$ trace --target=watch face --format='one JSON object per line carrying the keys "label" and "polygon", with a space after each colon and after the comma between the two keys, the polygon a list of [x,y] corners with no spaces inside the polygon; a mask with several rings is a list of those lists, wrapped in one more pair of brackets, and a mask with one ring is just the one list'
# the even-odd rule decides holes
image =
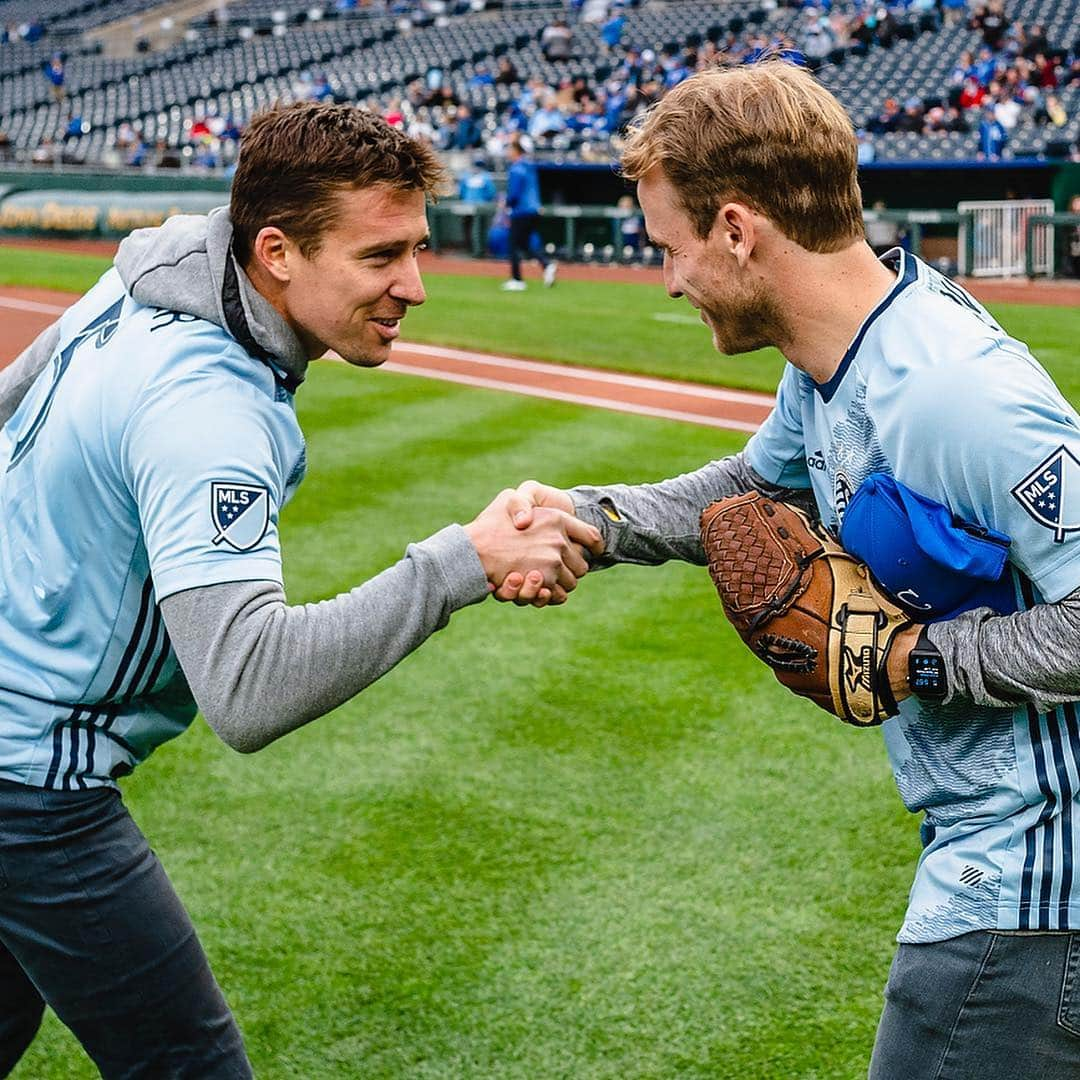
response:
{"label": "watch face", "polygon": [[925,696],[943,696],[945,691],[945,683],[944,662],[939,655],[914,655],[909,656],[909,686],[914,694]]}

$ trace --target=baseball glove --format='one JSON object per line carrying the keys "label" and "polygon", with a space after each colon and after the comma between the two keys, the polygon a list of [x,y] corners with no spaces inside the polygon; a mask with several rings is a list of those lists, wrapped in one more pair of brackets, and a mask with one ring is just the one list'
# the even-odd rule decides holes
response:
{"label": "baseball glove", "polygon": [[701,533],[710,572],[726,614],[747,645],[772,668],[782,685],[850,723],[861,726],[875,725],[898,712],[885,671],[889,650],[898,633],[912,624],[904,612],[873,585],[867,567],[846,552],[823,527],[815,524],[799,509],[753,492],[713,502],[701,515]]}

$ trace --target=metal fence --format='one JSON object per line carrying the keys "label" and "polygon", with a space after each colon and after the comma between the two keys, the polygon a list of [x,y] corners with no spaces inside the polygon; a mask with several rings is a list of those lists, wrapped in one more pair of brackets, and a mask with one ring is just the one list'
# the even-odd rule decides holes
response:
{"label": "metal fence", "polygon": [[1030,220],[1036,217],[1041,219],[1054,213],[1054,202],[1049,199],[1016,200],[1001,201],[970,201],[957,204],[961,219],[959,252],[961,275],[976,277],[1019,277],[1029,272],[1051,275],[1054,271],[1054,245],[1052,228],[1044,222],[1031,225]]}

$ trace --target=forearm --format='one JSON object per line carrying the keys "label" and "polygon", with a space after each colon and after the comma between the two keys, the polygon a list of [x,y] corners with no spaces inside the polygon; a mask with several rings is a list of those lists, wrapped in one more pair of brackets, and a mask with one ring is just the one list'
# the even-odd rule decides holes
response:
{"label": "forearm", "polygon": [[1040,713],[1066,702],[1080,700],[1080,589],[1056,604],[1041,605],[1007,616],[996,615],[990,608],[981,608],[930,627],[929,637],[945,659],[950,698],[966,698],[980,705],[1003,707],[1030,701]]}
{"label": "forearm", "polygon": [[359,587],[324,602],[288,607],[281,586],[269,581],[229,583],[178,593],[162,601],[161,608],[175,651],[196,700],[208,723],[227,744],[243,752],[252,752],[341,705],[380,677],[448,621],[452,612],[487,595],[487,580],[475,550],[462,529],[452,525],[420,544],[411,545],[401,561]]}
{"label": "forearm", "polygon": [[40,334],[13,362],[0,372],[0,427],[7,423],[18,407],[29,388],[43,368],[47,365],[59,340],[60,326],[58,320]]}
{"label": "forearm", "polygon": [[[615,485],[601,487],[579,486],[570,491],[577,515],[599,529],[605,541],[605,554],[592,560],[593,568],[604,568],[618,563],[659,564],[672,559],[703,565],[706,561],[700,538],[700,515],[707,506],[718,499],[752,490],[774,495],[782,494],[779,489],[767,483],[751,469],[742,452],[710,463],[699,470],[657,483],[633,486]],[[785,497],[807,506],[812,500],[809,492],[784,492]]]}

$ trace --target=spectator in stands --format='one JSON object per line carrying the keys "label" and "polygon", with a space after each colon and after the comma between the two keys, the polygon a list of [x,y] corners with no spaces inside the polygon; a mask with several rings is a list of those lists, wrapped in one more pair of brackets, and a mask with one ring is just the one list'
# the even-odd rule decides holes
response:
{"label": "spectator in stands", "polygon": [[888,97],[885,101],[881,112],[867,123],[867,129],[874,134],[885,134],[896,130],[900,112],[899,105],[894,98]]}
{"label": "spectator in stands", "polygon": [[618,48],[621,43],[626,21],[623,5],[619,4],[614,6],[608,18],[601,27],[600,36],[604,53],[612,52]]}
{"label": "spectator in stands", "polygon": [[917,97],[910,97],[905,101],[903,112],[897,117],[894,130],[907,133],[921,133],[924,125],[924,108],[922,100]]}
{"label": "spectator in stands", "polygon": [[1058,128],[1066,127],[1068,120],[1068,114],[1059,97],[1054,94],[1048,94],[1041,105],[1037,107],[1034,113],[1034,121],[1040,125],[1048,125]]}
{"label": "spectator in stands", "polygon": [[961,88],[967,79],[975,76],[975,59],[971,50],[964,49],[948,77],[947,83],[948,87]]}
{"label": "spectator in stands", "polygon": [[467,104],[462,103],[450,112],[450,122],[447,127],[447,148],[453,150],[471,150],[481,145],[482,139],[482,133],[472,114],[471,110]]}
{"label": "spectator in stands", "polygon": [[481,63],[476,65],[473,75],[469,78],[469,88],[481,88],[495,84],[494,79],[487,65]]}
{"label": "spectator in stands", "polygon": [[1007,134],[1012,132],[1016,128],[1022,109],[1020,102],[1014,97],[1010,96],[1002,87],[997,86],[991,90],[990,96],[993,106],[995,119],[999,122]]}
{"label": "spectator in stands", "polygon": [[522,291],[527,287],[521,276],[521,262],[523,258],[534,257],[542,264],[544,285],[548,287],[554,285],[558,264],[544,253],[538,234],[541,208],[539,177],[536,165],[526,156],[530,145],[519,135],[515,135],[508,144],[507,157],[509,164],[507,175],[506,204],[510,214],[510,243],[511,277],[501,287],[506,291]]}
{"label": "spectator in stands", "polygon": [[52,164],[59,159],[59,149],[50,137],[46,136],[40,140],[38,144],[32,152],[31,157],[32,163],[36,165],[45,165]]}
{"label": "spectator in stands", "polygon": [[857,149],[857,164],[864,165],[872,163],[876,157],[876,150],[872,138],[867,130],[861,128],[856,131]]}
{"label": "spectator in stands", "polygon": [[542,105],[533,115],[529,122],[528,129],[529,136],[535,141],[545,140],[564,131],[567,125],[566,119],[557,106],[554,94],[549,94],[544,100]]}
{"label": "spectator in stands", "polygon": [[946,111],[943,106],[934,106],[927,110],[923,120],[922,135],[942,135],[949,131]]}
{"label": "spectator in stands", "polygon": [[53,100],[58,103],[62,103],[65,98],[65,80],[66,76],[64,54],[57,52],[52,55],[48,61],[44,62],[43,67],[45,76],[50,85]]}
{"label": "spectator in stands", "polygon": [[961,110],[955,106],[949,105],[946,110],[946,131],[953,133],[969,133],[970,127]]}
{"label": "spectator in stands", "polygon": [[179,169],[182,164],[182,157],[179,149],[176,145],[168,143],[164,137],[158,139],[155,148],[155,164],[158,169]]}
{"label": "spectator in stands", "polygon": [[563,18],[556,18],[541,31],[540,39],[541,49],[546,60],[551,61],[570,59],[572,52],[573,32]]}
{"label": "spectator in stands", "polygon": [[989,0],[989,2],[978,6],[973,13],[969,23],[970,27],[981,32],[984,44],[993,50],[997,50],[1005,33],[1007,26],[1002,0]]}
{"label": "spectator in stands", "polygon": [[965,81],[958,100],[959,109],[976,108],[982,106],[986,98],[986,91],[975,77],[969,77]]}
{"label": "spectator in stands", "polygon": [[1007,133],[1001,124],[995,117],[993,105],[987,105],[983,110],[982,119],[979,126],[979,150],[978,155],[981,160],[994,161],[1000,160],[1004,151],[1007,141]]}
{"label": "spectator in stands", "polygon": [[834,47],[834,41],[828,17],[816,7],[809,7],[804,10],[804,24],[800,39],[800,44],[812,70],[820,67]]}
{"label": "spectator in stands", "polygon": [[1044,53],[1039,53],[1035,56],[1031,82],[1042,90],[1055,90],[1059,86],[1054,65]]}
{"label": "spectator in stands", "polygon": [[1033,24],[1030,34],[1026,35],[1026,43],[1021,55],[1033,62],[1039,54],[1047,54],[1050,50],[1050,44],[1042,24]]}
{"label": "spectator in stands", "polygon": [[503,56],[498,59],[497,66],[497,72],[494,80],[496,85],[510,86],[521,81],[516,68],[509,57]]}
{"label": "spectator in stands", "polygon": [[977,80],[980,86],[987,87],[994,78],[997,67],[997,62],[993,50],[984,44],[979,50],[972,74]]}

